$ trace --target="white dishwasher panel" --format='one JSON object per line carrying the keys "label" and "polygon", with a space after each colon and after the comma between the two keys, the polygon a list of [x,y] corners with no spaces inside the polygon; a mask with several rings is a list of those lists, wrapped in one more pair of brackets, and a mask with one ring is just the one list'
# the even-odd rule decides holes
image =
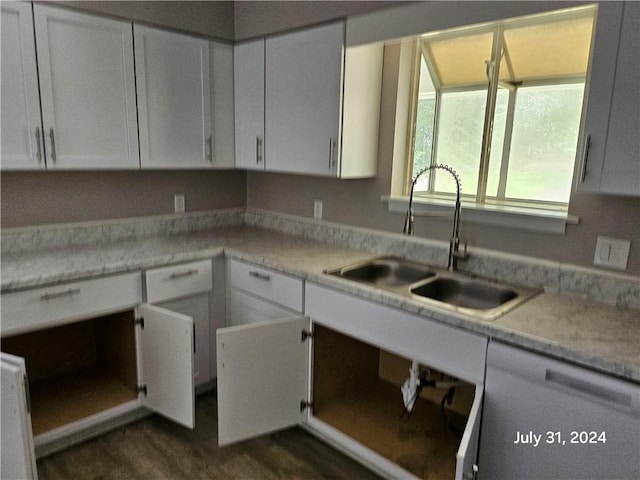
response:
{"label": "white dishwasher panel", "polygon": [[491,341],[488,349],[484,405],[479,457],[479,479],[515,479],[554,479],[640,479],[640,386],[513,347]]}

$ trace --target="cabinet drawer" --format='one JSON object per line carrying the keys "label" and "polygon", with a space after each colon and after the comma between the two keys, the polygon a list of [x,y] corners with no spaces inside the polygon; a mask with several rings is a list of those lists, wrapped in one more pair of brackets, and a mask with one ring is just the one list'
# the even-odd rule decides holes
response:
{"label": "cabinet drawer", "polygon": [[45,327],[58,322],[76,320],[132,307],[142,300],[140,273],[127,274],[55,285],[12,293],[2,294],[2,335],[8,335]]}
{"label": "cabinet drawer", "polygon": [[303,283],[301,279],[290,276],[267,269],[235,260],[230,260],[229,265],[229,277],[230,285],[234,288],[238,288],[269,301],[276,303],[297,312],[303,312]]}
{"label": "cabinet drawer", "polygon": [[154,303],[180,297],[211,290],[212,288],[212,267],[210,259],[202,261],[149,270],[145,272],[146,286],[146,301],[149,303]]}

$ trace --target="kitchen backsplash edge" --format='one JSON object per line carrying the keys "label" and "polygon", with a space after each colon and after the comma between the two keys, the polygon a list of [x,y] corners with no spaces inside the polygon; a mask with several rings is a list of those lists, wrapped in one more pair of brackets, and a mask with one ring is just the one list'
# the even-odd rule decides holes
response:
{"label": "kitchen backsplash edge", "polygon": [[[460,269],[473,274],[515,284],[543,289],[548,292],[581,296],[600,302],[625,308],[640,308],[640,278],[631,275],[599,270],[514,254],[510,254],[469,246],[469,258],[460,263]],[[304,237],[326,243],[363,250],[376,255],[393,255],[437,266],[447,265],[448,242],[438,241],[369,229],[257,209],[246,209],[245,225]]]}
{"label": "kitchen backsplash edge", "polygon": [[211,230],[215,228],[244,225],[245,208],[235,208],[196,212],[96,221],[3,229],[1,233],[1,255],[12,255],[43,250],[50,250],[108,243],[164,235],[173,235]]}
{"label": "kitchen backsplash edge", "polygon": [[[374,255],[394,255],[437,266],[446,265],[448,248],[447,242],[408,236],[258,209],[233,208],[217,210],[121,219],[5,229],[1,233],[1,255],[16,255],[21,253],[106,243],[163,235],[173,235],[211,230],[222,227],[242,226],[255,227],[301,237],[319,242],[366,251]],[[597,301],[625,308],[640,308],[640,279],[634,276],[500,252],[469,246],[469,259],[462,261],[460,269],[474,274],[557,293],[577,295]]]}

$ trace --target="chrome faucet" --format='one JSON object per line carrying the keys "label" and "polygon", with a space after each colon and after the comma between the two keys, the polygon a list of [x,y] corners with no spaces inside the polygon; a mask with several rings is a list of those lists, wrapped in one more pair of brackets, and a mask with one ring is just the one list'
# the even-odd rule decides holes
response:
{"label": "chrome faucet", "polygon": [[458,260],[467,258],[467,243],[464,241],[464,251],[460,253],[459,248],[460,243],[459,234],[461,207],[460,197],[461,189],[461,181],[454,169],[447,165],[441,164],[435,164],[426,167],[418,172],[413,179],[411,185],[408,210],[405,219],[403,234],[412,235],[414,230],[414,216],[412,208],[414,189],[416,182],[425,172],[436,169],[441,169],[450,173],[454,178],[456,185],[456,199],[453,218],[453,231],[450,239],[448,259],[447,270],[454,271],[458,269]]}

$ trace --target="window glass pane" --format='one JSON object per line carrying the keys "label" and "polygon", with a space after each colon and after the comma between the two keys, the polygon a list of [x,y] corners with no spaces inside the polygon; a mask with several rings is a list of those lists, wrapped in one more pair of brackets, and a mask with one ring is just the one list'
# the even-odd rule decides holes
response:
{"label": "window glass pane", "polygon": [[[416,118],[413,159],[414,159],[413,174],[414,175],[431,163],[434,128],[435,102],[435,89],[425,62],[424,57],[422,57],[420,75],[418,98],[416,112]],[[428,176],[426,176],[420,178],[416,184],[416,190],[428,190]]]}
{"label": "window glass pane", "polygon": [[517,93],[506,192],[507,198],[562,202],[568,202],[576,152],[584,85],[580,84],[520,87]]}
{"label": "window glass pane", "polygon": [[[442,93],[438,125],[436,157],[436,162],[449,165],[457,172],[461,179],[463,193],[476,195],[482,140],[485,108],[487,94],[486,90],[478,91],[471,91]],[[447,172],[436,171],[435,192],[455,193],[455,183]]]}
{"label": "window glass pane", "polygon": [[[584,75],[587,70],[592,33],[593,19],[593,10],[589,10],[583,13],[587,16],[555,21],[551,19],[546,23],[509,28],[504,31],[505,53],[506,63],[509,67],[509,81],[514,82],[545,78],[558,78]],[[501,71],[502,80],[507,72]]]}
{"label": "window glass pane", "polygon": [[476,34],[469,34],[453,37],[425,41],[437,75],[438,84],[443,88],[458,86],[480,85],[487,83],[485,61],[490,60],[491,56],[493,39],[493,31]]}

